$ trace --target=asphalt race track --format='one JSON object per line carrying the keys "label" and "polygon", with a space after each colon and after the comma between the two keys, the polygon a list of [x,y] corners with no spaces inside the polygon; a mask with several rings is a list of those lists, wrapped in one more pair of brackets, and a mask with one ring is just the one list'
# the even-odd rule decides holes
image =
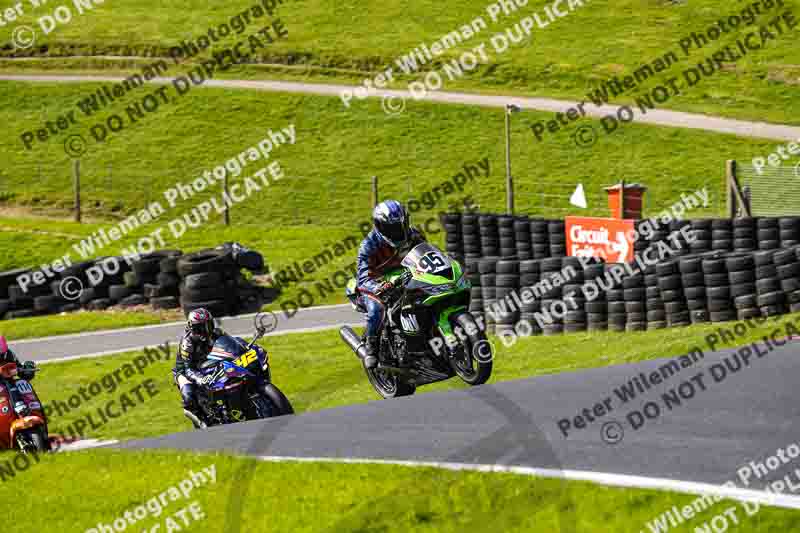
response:
{"label": "asphalt race track", "polygon": [[[84,333],[18,341],[11,340],[14,350],[21,359],[42,362],[52,362],[64,360],[105,355],[152,347],[168,342],[174,346],[184,330],[185,321],[140,327]],[[337,327],[341,325],[360,325],[364,320],[348,304],[301,309],[289,319],[281,312],[276,312],[264,318],[273,331],[268,335],[274,335],[295,332],[312,331]],[[255,328],[255,313],[219,319],[219,324],[227,333],[238,336],[252,335]]]}
{"label": "asphalt race track", "polygon": [[[736,472],[751,461],[764,462],[778,450],[800,442],[800,394],[796,377],[800,371],[800,343],[794,341],[761,357],[751,356],[749,365],[715,382],[711,367],[732,356],[733,350],[709,354],[638,397],[623,404],[613,391],[641,372],[649,374],[667,362],[661,360],[539,377],[451,392],[439,392],[241,424],[116,444],[123,448],[164,448],[203,451],[224,451],[276,460],[280,457],[439,462],[479,465],[501,465],[637,476],[718,485],[734,480],[739,489],[763,489],[768,481],[781,479],[800,465],[800,457],[758,478],[754,473],[745,486]],[[564,439],[556,421],[574,416],[608,397],[613,410]],[[625,415],[650,401],[662,405],[662,413],[635,431]],[[702,373],[705,389],[696,386],[691,396],[687,385],[682,385],[683,403],[666,410],[661,395]],[[790,507],[798,506],[797,496],[788,496]]]}

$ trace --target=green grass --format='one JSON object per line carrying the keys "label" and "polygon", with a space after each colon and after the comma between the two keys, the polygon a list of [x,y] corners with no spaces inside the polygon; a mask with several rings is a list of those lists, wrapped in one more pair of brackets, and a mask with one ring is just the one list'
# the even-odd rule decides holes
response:
{"label": "green grass", "polygon": [[84,311],[73,313],[23,318],[0,322],[0,332],[11,341],[24,339],[121,328],[141,326],[159,323],[160,319],[158,312],[110,311]]}
{"label": "green grass", "polygon": [[[504,209],[504,154],[498,139],[503,120],[497,111],[481,108],[410,103],[405,114],[393,118],[383,114],[377,101],[345,112],[336,98],[199,88],[101,145],[91,145],[81,161],[81,190],[85,221],[81,224],[50,218],[32,218],[13,213],[0,217],[0,269],[48,264],[68,253],[73,261],[81,260],[73,245],[155,200],[168,207],[163,191],[180,181],[185,183],[262,139],[268,129],[297,125],[297,145],[279,147],[273,154],[286,170],[287,177],[232,208],[232,225],[226,228],[215,213],[205,225],[175,237],[167,224],[211,196],[208,190],[169,209],[154,222],[138,228],[92,255],[116,254],[162,227],[165,246],[191,251],[234,239],[262,252],[273,271],[310,259],[348,237],[360,241],[359,224],[370,219],[370,174],[379,176],[380,196],[422,201],[425,206],[413,216],[421,224],[469,196],[483,212]],[[771,152],[774,143],[696,131],[632,124],[602,139],[591,149],[577,150],[566,130],[535,143],[526,120],[515,120],[513,153],[518,212],[561,217],[576,183],[583,183],[591,203],[585,214],[606,215],[601,188],[621,178],[649,185],[645,206],[651,214],[677,200],[681,192],[708,186],[713,205],[688,217],[722,212],[723,161],[733,155],[744,158]],[[52,216],[65,213],[72,201],[70,162],[58,137],[26,153],[17,139],[0,147],[5,164],[0,171],[3,205]],[[37,126],[44,116],[66,112],[91,85],[46,85],[0,82],[0,101],[14,101],[16,105],[0,108],[0,117],[18,133]],[[318,305],[344,301],[339,291],[324,295],[315,286],[355,259],[352,245],[346,253],[282,293],[278,303],[296,299],[301,287],[311,291]],[[441,195],[441,186],[469,165],[488,156],[491,174],[467,183],[463,190]],[[69,315],[59,322],[57,333],[82,331],[86,321]],[[41,330],[35,336],[48,335],[53,321],[33,317],[20,328]],[[443,234],[428,234],[433,242],[443,243]],[[88,137],[88,121],[75,130]],[[157,314],[141,320],[158,321]]]}
{"label": "green grass", "polygon": [[[196,501],[204,516],[195,520],[187,513],[188,531],[309,532],[401,532],[520,531],[542,533],[562,531],[634,533],[645,529],[648,522],[670,508],[689,504],[698,497],[659,491],[610,488],[583,482],[567,482],[509,474],[462,472],[383,465],[343,465],[320,463],[266,463],[223,455],[93,450],[48,456],[14,479],[0,485],[0,493],[12,497],[22,486],[38,497],[18,499],[13,531],[87,530],[111,522],[189,478],[191,472],[214,471],[216,481],[207,476],[186,498],[179,494],[174,501],[168,497],[159,517],[147,515],[132,528],[138,531],[161,524],[160,530],[166,530],[168,517],[186,526],[175,514]],[[794,511],[763,507],[755,517],[746,518],[741,504],[724,500],[672,532],[688,532],[734,505],[743,530],[762,533],[791,531],[800,527],[800,519]]]}
{"label": "green grass", "polygon": [[[424,194],[456,176],[466,164],[474,165],[488,156],[491,176],[476,178],[457,190],[420,211],[428,216],[469,195],[482,210],[502,210],[505,206],[505,159],[502,141],[503,120],[501,111],[478,107],[409,102],[403,115],[389,116],[382,112],[379,100],[345,111],[336,98],[252,91],[197,88],[97,144],[90,134],[91,125],[113,113],[122,113],[133,97],[103,111],[99,119],[85,117],[67,133],[84,135],[89,151],[80,158],[82,206],[87,215],[117,218],[128,215],[155,201],[167,211],[158,220],[162,225],[220,191],[218,184],[170,208],[163,192],[180,182],[187,183],[265,138],[268,130],[296,125],[297,144],[281,146],[271,153],[284,169],[287,176],[232,207],[232,223],[261,232],[273,227],[338,226],[353,228],[369,217],[371,176],[379,176],[380,197],[425,200]],[[679,193],[705,186],[714,191],[713,212],[722,212],[724,161],[732,157],[745,159],[773,151],[774,142],[682,129],[630,124],[602,138],[590,149],[577,149],[571,136],[574,127],[536,141],[529,127],[533,121],[547,118],[548,114],[532,112],[514,121],[512,150],[518,211],[562,216],[570,207],[568,198],[579,181],[590,194],[590,207],[583,214],[608,214],[602,188],[623,178],[648,185],[647,208],[653,212],[676,201]],[[0,118],[13,126],[12,140],[0,149],[6,163],[0,172],[6,204],[65,210],[73,205],[72,164],[63,147],[64,133],[24,151],[20,133],[40,126],[43,117],[54,117],[75,108],[75,102],[98,84],[57,85],[1,82],[0,101],[15,101],[15,105],[0,109]],[[244,173],[250,176],[264,163],[255,161]],[[222,216],[212,213],[208,226],[219,225]],[[172,240],[172,232],[165,228],[165,239]]]}
{"label": "green grass", "polygon": [[[570,334],[559,337],[524,337],[508,348],[495,339],[496,356],[491,383],[588,368],[628,363],[686,353],[696,346],[706,349],[704,338],[721,326],[729,328],[733,323],[722,325],[705,325],[632,333],[599,332]],[[358,361],[351,351],[340,339],[336,329],[321,332],[272,336],[260,342],[269,352],[275,383],[285,392],[298,412],[369,402],[378,398],[368,382]],[[63,431],[77,419],[93,412],[113,400],[119,404],[121,395],[146,380],[152,379],[159,393],[145,400],[145,404],[95,430],[86,432],[86,436],[98,438],[127,438],[160,435],[190,428],[181,411],[179,395],[172,382],[173,357],[147,366],[141,374],[124,379],[118,391],[110,393],[104,391],[62,417],[53,415],[50,422],[53,432]],[[35,386],[45,404],[56,400],[65,401],[73,394],[129,363],[139,354],[132,353],[43,365],[43,371],[36,379]],[[800,316],[796,314],[769,321],[736,340],[736,345],[746,344],[789,322],[797,321]],[[419,393],[465,388],[458,379],[419,388]],[[174,341],[170,349],[175,352]]]}
{"label": "green grass", "polygon": [[[723,46],[735,43],[750,27],[722,37],[700,50],[692,49],[687,57],[681,50],[678,41],[694,32],[703,32],[719,19],[739,12],[742,6],[706,0],[675,4],[659,1],[614,0],[597,4],[586,2],[583,8],[534,32],[502,55],[494,51],[488,39],[553,2],[531,1],[523,8],[493,22],[486,12],[487,3],[457,0],[443,4],[425,0],[408,3],[393,1],[376,5],[306,0],[281,4],[276,13],[288,30],[288,37],[274,43],[253,57],[254,64],[228,71],[223,76],[359,83],[392,65],[399,72],[394,60],[423,43],[429,44],[481,15],[489,26],[421,68],[418,78],[486,42],[489,60],[464,78],[446,82],[445,89],[583,99],[588,90],[611,76],[628,74],[673,50],[680,62],[650,79],[636,93],[643,94],[698,63]],[[43,36],[40,30],[36,48],[17,53],[9,46],[2,54],[53,57],[68,55],[129,55],[125,47],[138,47],[134,55],[157,53],[166,57],[169,47],[201,35],[254,3],[247,0],[237,0],[218,7],[194,0],[168,4],[141,0],[122,0],[114,5],[104,4]],[[669,108],[741,118],[800,124],[789,110],[798,108],[800,67],[795,59],[796,28],[732,64],[697,86],[687,88],[663,105]],[[10,71],[106,67],[108,60],[66,61],[58,58],[54,61],[4,62],[3,67]],[[792,10],[797,17],[798,0],[784,0],[785,8],[761,15],[756,22],[763,26],[779,12]],[[49,10],[29,10],[20,21],[36,27],[34,19]],[[219,51],[242,37],[232,35],[212,45],[211,51]],[[0,40],[7,43],[16,24],[1,28]],[[244,31],[247,36],[262,26],[260,22]],[[632,101],[628,94],[617,101]]]}

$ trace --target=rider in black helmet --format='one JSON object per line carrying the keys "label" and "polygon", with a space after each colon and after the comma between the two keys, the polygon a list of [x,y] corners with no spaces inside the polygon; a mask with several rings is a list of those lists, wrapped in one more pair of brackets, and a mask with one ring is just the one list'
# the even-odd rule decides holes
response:
{"label": "rider in black helmet", "polygon": [[208,380],[197,371],[198,366],[204,361],[210,352],[217,338],[225,333],[222,330],[215,328],[213,318],[210,312],[202,307],[190,312],[187,317],[187,326],[179,344],[174,371],[176,383],[179,387],[185,414],[197,427],[205,427],[207,423],[204,415],[197,404],[197,386],[204,386],[208,384]]}

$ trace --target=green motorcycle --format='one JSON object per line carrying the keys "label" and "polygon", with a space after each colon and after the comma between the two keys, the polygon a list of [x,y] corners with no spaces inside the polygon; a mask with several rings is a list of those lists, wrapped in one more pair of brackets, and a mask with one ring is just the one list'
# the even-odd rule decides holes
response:
{"label": "green motorcycle", "polygon": [[[365,370],[370,383],[383,398],[412,395],[419,386],[444,380],[457,376],[470,385],[481,385],[489,379],[492,369],[492,347],[486,338],[482,321],[477,321],[468,310],[471,285],[464,275],[461,265],[429,243],[421,243],[412,249],[402,261],[401,266],[386,273],[383,278],[392,287],[379,295],[386,305],[387,313],[380,336],[379,363],[375,368]],[[362,361],[367,353],[364,341],[349,326],[340,328],[341,337]],[[357,311],[367,313],[356,292],[356,279],[351,279],[346,288],[346,294]]]}

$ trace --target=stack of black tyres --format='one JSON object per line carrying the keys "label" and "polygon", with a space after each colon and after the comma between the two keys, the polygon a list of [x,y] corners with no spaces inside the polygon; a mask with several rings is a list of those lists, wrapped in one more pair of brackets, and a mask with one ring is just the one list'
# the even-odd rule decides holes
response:
{"label": "stack of black tyres", "polygon": [[565,224],[563,220],[552,220],[548,222],[549,251],[550,257],[562,257],[566,256],[566,245]]}
{"label": "stack of black tyres", "polygon": [[[679,244],[678,248],[674,250],[674,257],[679,257],[691,254],[692,253],[690,247],[687,237],[688,230],[682,231],[684,227],[691,228],[689,220],[674,220],[670,222],[670,233],[674,234],[674,238]],[[671,243],[672,239],[667,240],[668,234],[662,239]]]}
{"label": "stack of black tyres", "polygon": [[457,255],[464,256],[464,251],[463,236],[462,231],[461,216],[458,214],[443,214],[441,217],[441,222],[444,229],[446,237],[445,248],[446,252]]}
{"label": "stack of black tyres", "polygon": [[757,233],[756,219],[752,218],[739,218],[733,220],[732,224],[733,230],[733,252],[751,252],[757,250],[757,241],[756,237]]}
{"label": "stack of black tyres", "polygon": [[773,316],[786,312],[787,305],[792,305],[788,297],[799,288],[798,279],[800,276],[800,265],[797,261],[797,257],[794,248],[788,248],[779,250],[774,252],[772,258],[778,282],[777,290],[780,294],[774,297],[776,301],[773,309],[772,305],[765,301],[767,305],[761,309],[763,316]]}
{"label": "stack of black tyres", "polygon": [[533,255],[531,241],[531,227],[528,217],[521,216],[516,218],[514,222],[514,231],[516,250],[516,255],[519,260],[524,260],[533,259]]}
{"label": "stack of black tyres", "polygon": [[733,228],[731,219],[712,219],[711,222],[711,247],[713,251],[722,252],[732,251],[733,247]]}
{"label": "stack of black tyres", "polygon": [[158,277],[161,270],[160,262],[166,257],[177,256],[182,253],[177,250],[162,250],[143,255],[131,262],[132,270],[123,274],[124,284],[120,285],[110,285],[108,291],[109,299],[115,304],[127,307],[149,303],[145,291],[155,297],[162,292],[155,292],[155,288],[162,290],[158,282]]}
{"label": "stack of black tyres", "polygon": [[800,217],[781,217],[778,221],[779,229],[780,247],[784,249],[800,245]]}
{"label": "stack of black tyres", "polygon": [[496,215],[483,214],[479,216],[479,230],[481,239],[481,255],[484,257],[494,257],[499,256],[499,234]]}
{"label": "stack of black tyres", "polygon": [[726,260],[721,254],[716,253],[701,259],[705,288],[707,308],[711,322],[717,323],[736,319],[736,313],[730,291],[730,283]]}
{"label": "stack of black tyres", "polygon": [[[81,295],[80,302],[87,310],[104,310],[115,303],[110,296],[111,286],[125,286],[125,275],[131,271],[131,264],[123,257],[112,256],[95,258],[92,262],[93,271],[102,273],[99,280],[94,276],[88,278],[88,285]],[[119,295],[117,288],[114,295]],[[125,297],[128,293],[124,293],[121,297]],[[88,268],[82,273],[86,274]]]}
{"label": "stack of black tyres", "polygon": [[587,331],[602,331],[608,329],[608,313],[606,297],[607,297],[602,281],[605,273],[605,266],[602,262],[586,264],[583,271],[584,279],[584,285],[588,288],[583,292],[586,296],[584,307],[586,315]]}
{"label": "stack of black tyres", "polygon": [[5,274],[7,289],[8,300],[7,304],[8,308],[5,317],[9,319],[29,317],[39,314],[34,308],[34,297],[44,295],[49,292],[49,286],[45,284],[36,285],[32,285],[23,290],[16,282],[16,277],[24,273],[33,274],[29,269],[20,269],[10,271]]}
{"label": "stack of black tyres", "polygon": [[548,222],[543,219],[531,219],[529,222],[530,231],[531,249],[533,259],[542,259],[550,257]]}
{"label": "stack of black tyres", "polygon": [[497,296],[496,285],[496,275],[495,270],[496,264],[499,259],[498,257],[486,257],[479,261],[480,284],[482,294],[487,334],[495,332],[496,320],[495,308]]}
{"label": "stack of black tyres", "polygon": [[[730,287],[730,295],[739,320],[758,317],[760,312],[757,306],[757,291],[756,282],[757,276],[755,255],[753,251],[725,257]],[[771,274],[772,267],[768,267],[767,272],[762,273]],[[737,230],[736,225],[733,232]]]}
{"label": "stack of black tyres", "polygon": [[682,288],[691,324],[709,322],[708,308],[704,274],[702,267],[703,254],[693,254],[678,259],[678,266],[681,279]]}
{"label": "stack of black tyres", "polygon": [[[19,276],[30,272],[29,268],[21,268],[7,271],[0,273],[0,317],[11,318],[15,318],[6,314],[25,309],[24,306],[18,307],[16,302],[12,301],[9,294],[9,290],[11,286],[16,286],[16,281]],[[31,308],[32,306],[32,299],[31,301]]]}
{"label": "stack of black tyres", "polygon": [[644,284],[644,276],[641,272],[636,274],[627,276],[622,279],[622,283],[626,318],[626,331],[643,331],[647,329],[646,310],[646,292]]}
{"label": "stack of black tyres", "polygon": [[[665,266],[670,264],[666,263],[657,265],[655,272],[649,272],[644,276],[645,294],[646,323],[648,330],[661,329],[667,327],[667,321],[665,307],[665,303],[662,297],[662,292],[659,282],[660,278],[667,278],[677,270],[677,262],[672,266]],[[671,296],[668,292],[667,296]]]}
{"label": "stack of black tyres", "polygon": [[462,222],[461,229],[462,229],[463,247],[464,255],[467,260],[472,259],[478,259],[482,256],[481,243],[481,237],[478,224],[479,216],[475,214],[464,214],[461,218]]}
{"label": "stack of black tyres", "polygon": [[653,233],[649,234],[641,228],[651,225],[651,221],[642,219],[634,222],[634,228],[636,231],[636,239],[633,244],[634,250],[634,254],[641,255],[643,251],[651,245],[653,241],[652,237]]}
{"label": "stack of black tyres", "polygon": [[498,335],[515,333],[515,327],[520,318],[521,309],[518,309],[514,299],[511,294],[519,291],[520,284],[519,265],[519,261],[515,259],[500,259],[495,265],[495,294],[496,302],[495,307],[497,311],[495,314],[496,326],[496,332]]}
{"label": "stack of black tyres", "polygon": [[[541,279],[543,287],[540,306],[542,314],[546,316],[549,312],[552,319],[549,323],[545,321],[542,325],[542,329],[545,336],[557,335],[563,333],[564,329],[564,315],[552,314],[553,306],[562,306],[563,304],[563,285],[556,280],[564,278],[561,274],[563,264],[563,257],[551,257],[541,260],[540,265]],[[561,311],[558,307],[554,310]],[[548,284],[550,287],[549,291],[547,288]]]}
{"label": "stack of black tyres", "polygon": [[162,258],[159,262],[159,272],[156,277],[156,284],[144,284],[144,294],[153,308],[158,309],[170,309],[180,307],[179,296],[179,292],[180,278],[177,271],[177,263],[182,254],[173,254]]}
{"label": "stack of black tyres", "polygon": [[657,264],[656,269],[660,296],[663,303],[664,315],[667,327],[686,326],[691,324],[691,314],[687,305],[687,298],[684,291],[682,275],[680,269],[680,261],[676,259]]}
{"label": "stack of black tyres", "polygon": [[27,295],[33,297],[33,308],[34,314],[38,315],[49,314],[58,312],[64,306],[71,302],[62,295],[59,289],[61,283],[62,277],[61,273],[56,273],[56,275],[43,284],[35,285],[31,285],[27,287]]}
{"label": "stack of black tyres", "polygon": [[535,314],[541,310],[541,301],[533,294],[534,288],[539,282],[541,278],[540,261],[532,259],[519,261],[520,285],[520,292],[527,291],[527,296],[520,295],[521,307],[520,317],[516,330],[517,334],[522,336],[537,335],[542,333],[541,327],[536,319]]}
{"label": "stack of black tyres", "polygon": [[[798,285],[796,281],[800,276],[793,278],[795,281],[789,282],[782,280],[782,285],[784,288],[785,295],[790,312],[794,313],[796,312],[800,312],[800,288],[793,288]],[[800,264],[800,245],[794,247],[796,264]]]}
{"label": "stack of black tyres", "polygon": [[689,244],[691,253],[697,254],[712,251],[712,224],[711,219],[696,219],[690,221],[692,238]]}
{"label": "stack of black tyres", "polygon": [[781,287],[786,304],[789,308],[789,312],[794,313],[800,310],[800,291],[800,263],[797,256],[799,247],[795,246],[775,253],[773,260],[775,263],[775,270],[780,281]]}
{"label": "stack of black tyres", "polygon": [[780,288],[780,281],[777,274],[777,268],[774,255],[778,252],[774,250],[762,250],[754,254],[754,258],[756,269],[756,304],[760,315],[769,316],[779,314],[784,302],[784,295]]}
{"label": "stack of black tyres", "polygon": [[207,309],[213,316],[230,316],[238,310],[238,288],[239,268],[234,261],[232,251],[224,249],[209,249],[184,255],[177,260],[177,272],[181,280],[179,286],[181,307],[186,316],[190,312],[201,307]]}
{"label": "stack of black tyres", "polygon": [[[653,226],[654,229],[652,235],[651,240],[651,244],[658,242],[669,242],[668,238],[669,238],[670,231],[674,231],[673,227],[673,223],[682,221],[672,221],[669,226],[663,225]],[[656,218],[655,222],[660,223]],[[681,228],[677,225],[676,225],[677,229]]]}
{"label": "stack of black tyres", "polygon": [[780,248],[780,235],[778,219],[774,218],[758,218],[756,222],[757,228],[757,244],[758,250],[772,250]]}
{"label": "stack of black tyres", "polygon": [[627,318],[624,291],[621,281],[616,283],[613,273],[621,265],[614,263],[604,264],[605,275],[610,287],[606,292],[608,328],[611,331],[621,332],[626,330]]}
{"label": "stack of black tyres", "polygon": [[479,268],[480,258],[468,257],[465,260],[465,274],[468,280],[471,284],[470,299],[470,304],[468,309],[474,316],[483,315],[484,311],[484,303]]}
{"label": "stack of black tyres", "polygon": [[502,257],[516,257],[516,240],[514,224],[515,219],[511,216],[498,216],[497,219],[499,239],[499,255]]}
{"label": "stack of black tyres", "polygon": [[566,304],[567,304],[564,319],[564,333],[573,333],[587,330],[587,316],[585,308],[586,303],[586,299],[582,290],[583,283],[570,283],[563,286],[563,297]]}
{"label": "stack of black tyres", "polygon": [[584,276],[583,266],[578,258],[574,257],[564,257],[562,260],[562,266],[567,277],[569,278],[563,286],[562,290],[563,298],[566,304],[566,311],[564,315],[564,332],[567,333],[586,331],[587,327],[587,321],[585,308],[586,300],[583,290]]}

